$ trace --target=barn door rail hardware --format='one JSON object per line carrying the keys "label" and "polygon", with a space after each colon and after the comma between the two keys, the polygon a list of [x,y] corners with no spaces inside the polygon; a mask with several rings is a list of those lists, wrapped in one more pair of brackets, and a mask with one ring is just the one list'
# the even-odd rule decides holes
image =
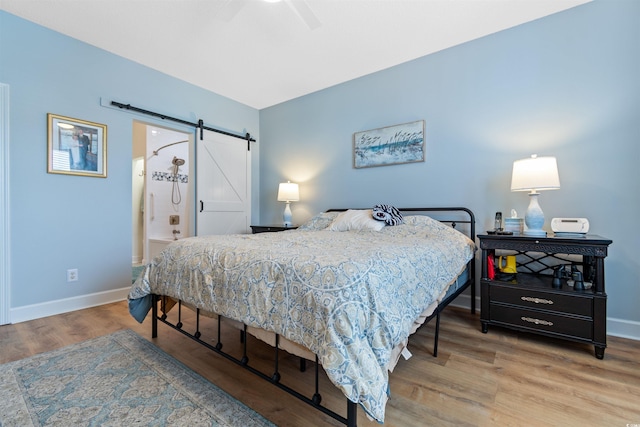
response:
{"label": "barn door rail hardware", "polygon": [[168,120],[200,129],[200,139],[203,140],[203,131],[206,130],[245,140],[247,141],[247,149],[250,150],[250,143],[257,141],[248,133],[242,135],[233,133],[205,125],[202,119],[199,119],[197,123],[190,122],[185,120],[133,106],[130,104],[125,104],[111,100],[111,105],[116,107],[159,118],[163,120]]}

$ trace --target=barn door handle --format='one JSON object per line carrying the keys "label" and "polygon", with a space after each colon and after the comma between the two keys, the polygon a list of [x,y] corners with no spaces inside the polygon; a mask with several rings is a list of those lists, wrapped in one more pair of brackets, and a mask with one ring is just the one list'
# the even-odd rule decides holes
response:
{"label": "barn door handle", "polygon": [[204,204],[202,200],[200,200],[200,212],[203,212],[204,208]]}

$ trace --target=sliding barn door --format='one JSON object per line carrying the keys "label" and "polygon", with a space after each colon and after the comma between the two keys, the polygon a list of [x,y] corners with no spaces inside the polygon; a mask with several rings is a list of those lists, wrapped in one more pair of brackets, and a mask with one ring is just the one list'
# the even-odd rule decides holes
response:
{"label": "sliding barn door", "polygon": [[209,131],[204,131],[204,137],[201,141],[199,131],[196,140],[197,159],[196,182],[197,215],[196,230],[196,235],[249,233],[250,227],[251,208],[250,204],[251,198],[251,154],[247,147],[247,142],[237,138]]}

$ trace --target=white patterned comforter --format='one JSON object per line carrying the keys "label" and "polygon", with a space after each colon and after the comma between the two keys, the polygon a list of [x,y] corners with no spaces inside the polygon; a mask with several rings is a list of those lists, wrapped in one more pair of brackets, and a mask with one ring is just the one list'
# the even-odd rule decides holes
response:
{"label": "white patterned comforter", "polygon": [[205,310],[260,328],[277,333],[307,348],[317,355],[329,378],[351,401],[359,403],[370,416],[382,423],[389,391],[387,367],[392,349],[408,337],[414,321],[460,274],[474,254],[474,243],[464,235],[448,226],[425,216],[405,217],[405,224],[376,231],[350,231],[346,232],[297,230],[288,232],[184,238],[171,244],[147,266],[144,273],[133,285],[129,295],[130,303],[152,293],[176,298]]}

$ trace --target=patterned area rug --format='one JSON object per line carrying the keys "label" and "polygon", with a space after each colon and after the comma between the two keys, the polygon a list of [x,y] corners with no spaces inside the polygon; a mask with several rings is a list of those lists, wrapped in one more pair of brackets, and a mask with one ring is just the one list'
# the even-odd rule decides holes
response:
{"label": "patterned area rug", "polygon": [[270,422],[146,340],[128,329],[50,352],[9,363],[0,366],[0,426],[165,426],[274,426]]}

